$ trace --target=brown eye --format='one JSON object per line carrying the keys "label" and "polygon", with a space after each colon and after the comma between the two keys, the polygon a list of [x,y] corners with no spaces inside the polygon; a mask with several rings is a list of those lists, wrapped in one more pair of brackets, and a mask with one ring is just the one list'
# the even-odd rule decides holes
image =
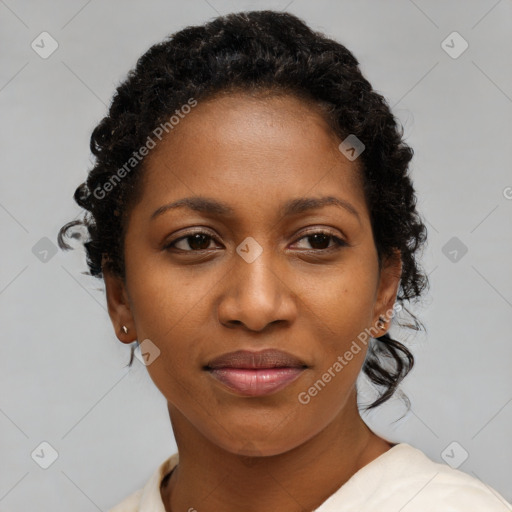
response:
{"label": "brown eye", "polygon": [[[348,244],[339,238],[328,232],[320,231],[316,232],[310,233],[300,238],[299,240],[308,240],[310,247],[306,247],[305,249],[320,250],[327,250],[331,249],[335,247],[347,246]],[[329,245],[331,240],[335,241],[333,245]]]}
{"label": "brown eye", "polygon": [[[197,232],[182,237],[178,239],[173,241],[164,247],[166,249],[171,248],[175,248],[182,251],[186,252],[190,252],[206,250],[208,249],[213,239],[212,235],[202,232]],[[181,247],[177,245],[181,243]]]}

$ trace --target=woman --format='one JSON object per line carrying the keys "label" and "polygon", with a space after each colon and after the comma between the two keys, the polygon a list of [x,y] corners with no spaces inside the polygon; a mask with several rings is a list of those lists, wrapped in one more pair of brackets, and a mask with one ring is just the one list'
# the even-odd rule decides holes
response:
{"label": "woman", "polygon": [[[220,17],[203,26],[188,27],[149,49],[118,88],[108,114],[94,130],[90,147],[97,160],[87,179],[75,192],[75,201],[90,213],[84,219],[91,238],[85,244],[90,274],[104,279],[109,313],[119,341],[137,343],[152,380],[166,398],[178,452],[164,461],[145,485],[111,510],[115,512],[142,511],[378,511],[470,510],[507,511],[506,502],[477,479],[428,459],[422,452],[404,443],[393,444],[372,432],[358,414],[356,379],[362,371],[377,387],[381,395],[369,406],[374,408],[390,398],[415,361],[407,348],[388,334],[394,317],[407,300],[418,299],[429,284],[416,259],[427,237],[407,168],[413,153],[406,143],[386,102],[360,73],[357,60],[345,47],[308,28],[301,20],[285,12],[259,11]],[[63,226],[58,243],[66,248],[65,235],[78,221]]]}

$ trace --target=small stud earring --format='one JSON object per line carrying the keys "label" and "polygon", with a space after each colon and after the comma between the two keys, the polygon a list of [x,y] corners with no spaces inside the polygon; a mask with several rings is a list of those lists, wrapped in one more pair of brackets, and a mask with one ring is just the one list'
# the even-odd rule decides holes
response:
{"label": "small stud earring", "polygon": [[379,319],[378,324],[380,329],[385,329],[385,325],[384,325],[386,321],[382,316],[379,316]]}
{"label": "small stud earring", "polygon": [[127,327],[123,325],[122,327],[122,331],[126,334],[128,333],[128,329]]}

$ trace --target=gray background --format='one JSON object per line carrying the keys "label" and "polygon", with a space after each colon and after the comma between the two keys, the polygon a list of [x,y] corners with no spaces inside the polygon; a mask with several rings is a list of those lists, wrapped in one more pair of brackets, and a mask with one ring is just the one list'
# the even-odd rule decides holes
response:
{"label": "gray background", "polygon": [[[107,509],[144,484],[156,467],[176,449],[164,400],[139,361],[128,371],[129,347],[116,340],[106,311],[102,282],[80,273],[86,269],[83,250],[51,253],[59,227],[81,213],[71,198],[76,186],[84,180],[92,161],[89,151],[89,134],[105,113],[115,88],[147,47],[186,25],[202,23],[219,14],[249,9],[286,9],[346,45],[355,54],[372,85],[388,98],[416,154],[412,168],[421,210],[429,228],[429,243],[422,258],[432,286],[422,305],[413,308],[428,328],[427,334],[401,334],[411,345],[418,363],[402,387],[412,401],[412,410],[396,422],[405,411],[397,399],[363,417],[376,432],[395,441],[409,442],[440,463],[447,452],[458,464],[468,454],[460,469],[488,483],[512,501],[511,469],[512,391],[510,325],[512,301],[512,178],[511,167],[512,59],[512,0],[452,1],[222,1],[54,1],[0,0],[0,52],[1,154],[0,222],[2,231],[0,278],[0,307],[2,335],[0,425],[1,431],[0,508],[2,512],[40,509],[83,512]],[[45,60],[30,47],[43,30],[49,32],[60,47]],[[455,30],[470,44],[456,60],[447,54],[440,43]],[[42,442],[48,442],[59,456],[47,470],[39,467],[52,453]]]}

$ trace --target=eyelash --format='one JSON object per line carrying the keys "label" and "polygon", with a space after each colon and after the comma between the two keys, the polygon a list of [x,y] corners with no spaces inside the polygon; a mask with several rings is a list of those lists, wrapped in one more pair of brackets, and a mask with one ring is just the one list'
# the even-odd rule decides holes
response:
{"label": "eyelash", "polygon": [[[333,250],[337,250],[341,248],[350,245],[329,231],[321,230],[317,230],[305,234],[298,239],[297,242],[315,235],[324,235],[334,241],[335,245],[324,249],[302,249],[306,252],[329,252]],[[214,236],[207,232],[203,231],[194,231],[170,242],[163,247],[167,250],[172,249],[174,245],[180,241],[188,239],[195,235],[199,234],[206,235],[208,238],[217,242]],[[200,253],[204,251],[208,251],[210,249],[194,250],[186,250],[174,248],[175,249],[183,253]]]}

